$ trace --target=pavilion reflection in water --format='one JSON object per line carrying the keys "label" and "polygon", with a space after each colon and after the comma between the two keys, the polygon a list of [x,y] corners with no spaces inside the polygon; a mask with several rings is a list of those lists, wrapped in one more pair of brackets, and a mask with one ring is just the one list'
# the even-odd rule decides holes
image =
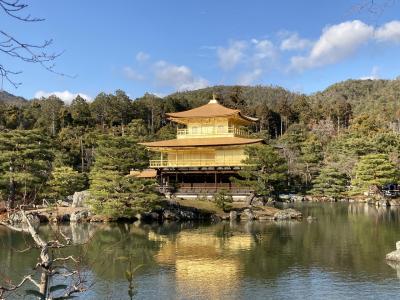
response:
{"label": "pavilion reflection in water", "polygon": [[[221,238],[211,232],[206,233],[202,231],[194,231],[192,232],[180,232],[175,239],[164,239],[157,235],[150,232],[148,238],[164,242],[160,250],[156,255],[155,259],[161,265],[172,266],[175,270],[177,293],[185,299],[198,296],[209,299],[219,299],[227,296],[226,292],[233,293],[240,286],[241,268],[242,267],[236,254],[240,251],[251,249],[254,241],[250,235],[240,235],[230,236],[221,242]],[[192,288],[187,289],[188,285]]]}

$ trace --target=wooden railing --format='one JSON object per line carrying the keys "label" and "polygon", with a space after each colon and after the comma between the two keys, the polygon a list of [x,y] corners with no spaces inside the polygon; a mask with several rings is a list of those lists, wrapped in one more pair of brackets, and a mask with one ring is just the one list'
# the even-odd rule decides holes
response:
{"label": "wooden railing", "polygon": [[202,128],[199,127],[197,131],[190,130],[186,128],[184,129],[177,129],[177,137],[180,138],[199,137],[220,136],[249,136],[249,134],[247,130],[245,130],[232,126],[228,127],[223,127],[223,129],[221,129],[217,127],[213,127],[212,130],[207,129],[202,131]]}
{"label": "wooden railing", "polygon": [[193,159],[191,160],[150,160],[150,167],[152,168],[163,167],[195,167],[218,166],[242,166],[244,165],[241,160],[236,159],[232,160],[224,159],[226,160],[206,159]]}

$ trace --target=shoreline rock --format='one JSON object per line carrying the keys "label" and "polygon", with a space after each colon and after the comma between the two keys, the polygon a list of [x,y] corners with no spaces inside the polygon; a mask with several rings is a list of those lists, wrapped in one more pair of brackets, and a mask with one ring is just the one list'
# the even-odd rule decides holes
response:
{"label": "shoreline rock", "polygon": [[[272,206],[258,206],[254,205],[235,209],[224,213],[217,213],[189,206],[185,206],[176,202],[166,200],[163,207],[150,212],[138,214],[129,218],[114,218],[102,215],[96,215],[90,212],[90,209],[83,207],[67,207],[61,206],[50,208],[32,209],[27,211],[32,217],[36,223],[75,223],[98,222],[133,222],[139,220],[145,222],[184,221],[205,221],[218,222],[223,220],[238,221],[265,221],[301,219],[303,214],[293,208],[279,209]],[[21,222],[22,217],[15,213],[11,217],[11,222],[16,223]]]}
{"label": "shoreline rock", "polygon": [[287,208],[274,214],[274,219],[277,220],[284,220],[297,219],[301,219],[302,217],[302,213],[296,210],[291,208]]}
{"label": "shoreline rock", "polygon": [[400,241],[397,241],[396,244],[396,250],[391,252],[386,255],[386,260],[400,262]]}
{"label": "shoreline rock", "polygon": [[83,191],[79,192],[75,192],[72,197],[72,202],[71,207],[75,208],[82,207],[88,208],[86,202],[90,196],[90,195],[89,191]]}

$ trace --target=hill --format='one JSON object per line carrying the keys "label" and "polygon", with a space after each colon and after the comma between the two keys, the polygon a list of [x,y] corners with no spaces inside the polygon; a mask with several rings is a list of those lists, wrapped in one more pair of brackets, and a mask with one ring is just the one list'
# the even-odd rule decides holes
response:
{"label": "hill", "polygon": [[13,95],[5,91],[0,91],[0,103],[3,103],[13,105],[20,105],[24,104],[27,100],[25,98]]}
{"label": "hill", "polygon": [[310,96],[310,100],[312,103],[326,106],[335,101],[344,101],[350,104],[354,115],[358,115],[362,113],[384,115],[387,117],[394,118],[399,111],[400,107],[400,79],[393,80],[349,80],[333,84],[323,91]]}

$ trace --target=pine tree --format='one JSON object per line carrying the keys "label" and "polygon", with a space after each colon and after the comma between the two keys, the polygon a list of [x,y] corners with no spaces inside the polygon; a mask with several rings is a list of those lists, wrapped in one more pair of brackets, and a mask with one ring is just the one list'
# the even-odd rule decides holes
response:
{"label": "pine tree", "polygon": [[221,208],[223,211],[227,211],[231,209],[232,207],[233,199],[232,195],[230,195],[228,191],[224,190],[220,190],[219,192],[214,195],[214,201],[217,207]]}
{"label": "pine tree", "polygon": [[393,183],[397,183],[399,176],[399,172],[395,165],[389,160],[388,155],[384,154],[369,154],[361,157],[355,167],[355,177],[352,182],[352,183],[356,188],[366,189],[374,185],[380,187],[387,184]]}
{"label": "pine tree", "polygon": [[52,199],[56,199],[59,197],[65,197],[72,194],[77,191],[81,191],[85,189],[87,180],[84,174],[78,172],[74,170],[70,167],[64,167],[56,167],[52,172],[51,180],[48,182],[49,190],[49,194]]}
{"label": "pine tree", "polygon": [[152,180],[139,179],[132,176],[122,176],[117,171],[109,170],[93,169],[90,175],[90,190],[91,198],[89,203],[95,213],[102,214],[113,217],[121,217],[132,218],[135,214],[149,211],[157,206],[160,196],[156,191],[156,182]]}
{"label": "pine tree", "polygon": [[285,160],[272,145],[257,145],[246,148],[246,153],[249,157],[243,162],[248,166],[238,173],[243,178],[235,180],[236,183],[247,186],[252,187],[256,196],[265,199],[271,195],[277,198],[280,192],[285,189],[287,182],[287,166]]}
{"label": "pine tree", "polygon": [[319,175],[313,180],[313,187],[310,193],[315,195],[322,196],[328,196],[336,199],[345,192],[348,184],[348,179],[346,174],[342,173],[335,168],[330,167],[326,167],[321,170]]}
{"label": "pine tree", "polygon": [[304,183],[307,188],[310,183],[315,176],[318,172],[318,169],[323,158],[323,149],[321,144],[315,135],[310,135],[301,145],[301,150],[300,163],[302,168],[302,172],[304,176]]}
{"label": "pine tree", "polygon": [[128,174],[132,168],[135,169],[142,169],[148,165],[148,157],[144,147],[138,144],[134,138],[127,136],[118,136],[104,135],[98,137],[98,145],[95,151],[95,168],[101,169],[116,170],[122,174]]}
{"label": "pine tree", "polygon": [[70,106],[71,115],[73,120],[73,124],[75,125],[82,126],[89,126],[93,121],[93,119],[91,115],[90,107],[86,100],[84,99],[79,95],[72,101],[72,102]]}
{"label": "pine tree", "polygon": [[95,152],[95,162],[90,174],[90,190],[92,197],[90,204],[96,213],[103,214],[114,217],[131,217],[138,213],[150,210],[156,206],[161,195],[156,191],[156,182],[153,180],[144,180],[128,175],[130,168],[142,168],[148,164],[148,161],[145,150],[140,146],[131,138],[127,136],[122,137],[104,136],[98,141],[98,147]]}
{"label": "pine tree", "polygon": [[49,140],[44,135],[37,131],[29,131],[15,130],[7,133],[0,133],[0,186],[3,191],[2,198],[8,202],[8,207],[13,207],[15,200],[22,200],[26,202],[35,200],[37,195],[42,191],[42,188],[50,174],[51,168],[51,163],[54,157]]}

